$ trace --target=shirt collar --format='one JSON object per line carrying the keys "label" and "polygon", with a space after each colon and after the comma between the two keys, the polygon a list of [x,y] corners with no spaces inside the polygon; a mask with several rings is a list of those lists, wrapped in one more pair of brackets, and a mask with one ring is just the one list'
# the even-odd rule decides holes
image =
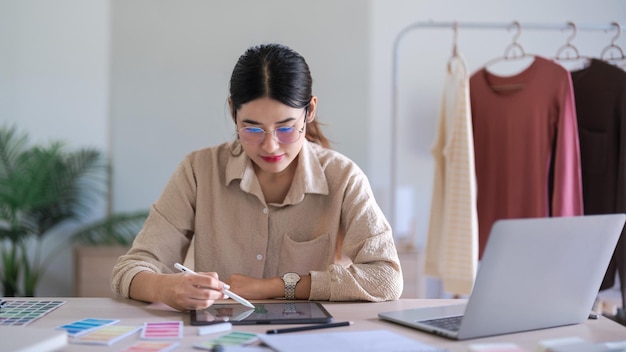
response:
{"label": "shirt collar", "polygon": [[[328,195],[328,183],[317,152],[322,147],[305,140],[299,155],[298,167],[297,167],[292,186],[285,199],[284,204],[294,204],[302,201],[306,193],[320,194],[324,195]],[[262,199],[262,193],[252,163],[251,159],[248,158],[239,141],[233,141],[230,147],[230,157],[226,165],[225,178],[225,185],[227,186],[233,181],[238,179],[241,180],[240,187],[243,191],[258,195]]]}
{"label": "shirt collar", "polygon": [[296,185],[300,183],[304,187],[303,191],[306,193],[313,193],[325,195],[329,194],[327,179],[320,160],[318,151],[323,148],[317,144],[305,140],[303,147],[300,153],[300,158],[297,172],[296,170],[295,181]]}

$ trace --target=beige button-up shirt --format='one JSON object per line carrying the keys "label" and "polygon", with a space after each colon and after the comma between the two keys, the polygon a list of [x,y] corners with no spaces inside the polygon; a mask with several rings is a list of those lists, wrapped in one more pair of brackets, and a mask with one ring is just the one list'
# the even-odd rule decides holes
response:
{"label": "beige button-up shirt", "polygon": [[250,159],[246,155],[238,141],[192,152],[183,160],[169,181],[160,197],[152,207],[150,214],[128,253],[120,258],[112,273],[112,290],[123,297],[128,297],[130,284],[136,274],[145,270],[160,273],[174,273],[174,263],[183,261],[191,243],[194,251],[194,271],[215,271],[224,280],[235,273],[261,278],[277,277],[288,271],[311,275],[310,300],[346,301],[351,300],[380,301],[398,299],[403,289],[402,274],[391,228],[375,200],[366,176],[354,162],[337,152],[306,141],[299,155],[298,165],[292,185],[283,203],[279,204],[266,203]]}

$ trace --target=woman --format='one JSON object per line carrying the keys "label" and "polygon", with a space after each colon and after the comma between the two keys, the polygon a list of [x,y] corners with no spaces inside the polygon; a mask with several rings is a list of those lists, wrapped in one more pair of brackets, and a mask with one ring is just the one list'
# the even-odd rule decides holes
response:
{"label": "woman", "polygon": [[[221,290],[228,284],[231,291],[247,299],[279,298],[340,301],[353,300],[378,301],[399,299],[403,286],[400,266],[390,227],[374,198],[366,176],[350,159],[330,149],[316,122],[317,98],[312,95],[312,79],[305,59],[287,46],[268,44],[250,48],[239,59],[231,75],[229,104],[237,135],[236,141],[192,152],[182,161],[152,209],[146,222],[127,254],[121,257],[113,270],[112,287],[117,295],[147,302],[162,302],[178,310],[201,309],[224,297]],[[194,269],[202,275],[175,272],[174,263],[183,261],[192,245]]]}

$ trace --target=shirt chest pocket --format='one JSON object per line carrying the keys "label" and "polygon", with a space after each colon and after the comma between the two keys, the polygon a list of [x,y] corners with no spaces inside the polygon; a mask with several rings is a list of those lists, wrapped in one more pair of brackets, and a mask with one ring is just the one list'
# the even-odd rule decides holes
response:
{"label": "shirt chest pocket", "polygon": [[330,247],[331,242],[329,234],[323,234],[311,240],[298,242],[294,240],[287,235],[284,236],[281,246],[279,264],[278,270],[280,274],[287,272],[295,272],[301,274],[306,274],[311,271],[325,271],[329,264],[329,260],[334,254]]}

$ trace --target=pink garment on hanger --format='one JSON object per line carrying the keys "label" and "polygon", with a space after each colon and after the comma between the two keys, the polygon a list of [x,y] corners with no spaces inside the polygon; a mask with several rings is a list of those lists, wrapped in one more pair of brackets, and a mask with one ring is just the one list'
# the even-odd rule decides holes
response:
{"label": "pink garment on hanger", "polygon": [[534,62],[524,71],[514,76],[502,77],[489,73],[484,67],[470,77],[470,91],[474,136],[477,185],[477,200],[479,224],[479,255],[481,257],[492,225],[497,219],[583,215],[580,158],[577,123],[571,79],[568,71],[556,63],[541,57],[535,57]]}

